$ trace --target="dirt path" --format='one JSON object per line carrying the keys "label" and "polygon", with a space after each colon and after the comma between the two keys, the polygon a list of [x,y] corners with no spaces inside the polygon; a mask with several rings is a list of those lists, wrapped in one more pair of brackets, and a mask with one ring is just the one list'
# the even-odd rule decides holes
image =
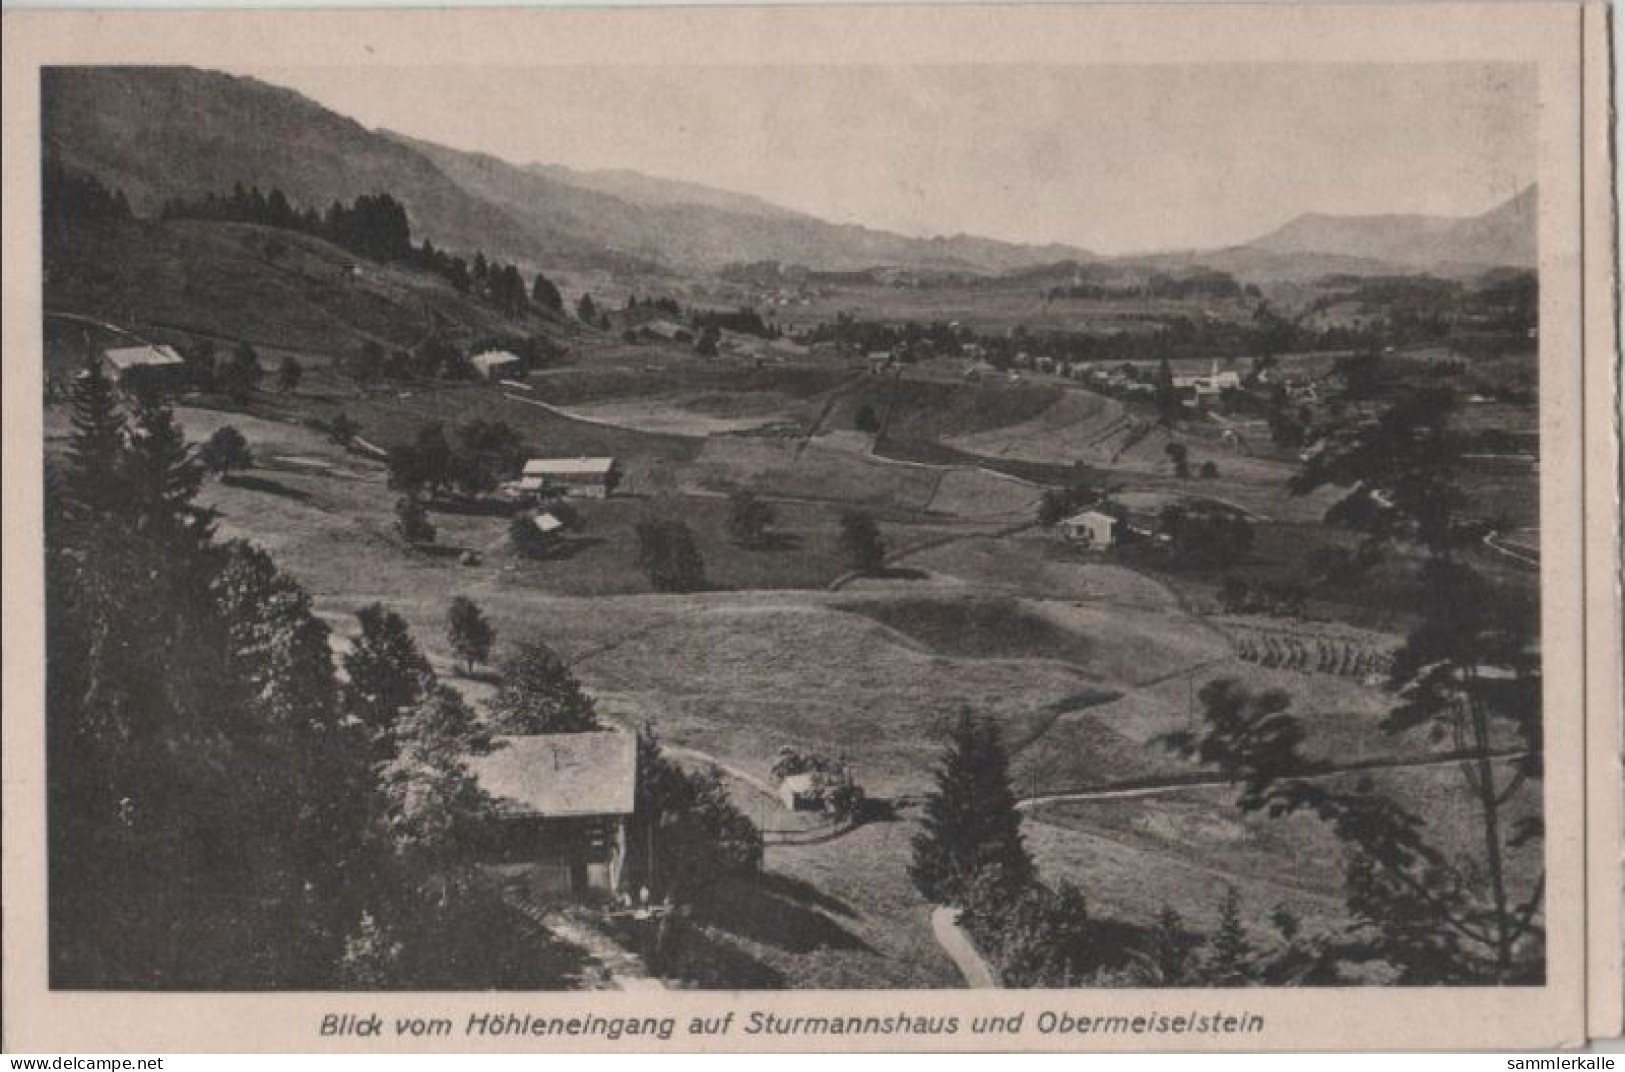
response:
{"label": "dirt path", "polygon": [[946,906],[934,906],[931,915],[932,932],[938,943],[960,972],[967,987],[974,989],[988,989],[1001,988],[996,975],[958,922],[959,911]]}
{"label": "dirt path", "polygon": [[[1220,775],[1205,775],[1182,779],[1171,779],[1134,785],[1106,786],[1093,789],[1053,792],[1017,799],[1016,808],[1026,811],[1041,804],[1139,798],[1183,789],[1221,787],[1233,784],[1230,778]],[[1446,766],[1461,763],[1463,756],[1451,755],[1393,759],[1372,759],[1343,764],[1299,776],[1304,781],[1319,781],[1347,774],[1374,771],[1422,769]],[[1503,750],[1492,753],[1492,759],[1499,760],[1522,758],[1526,753],[1520,750]]]}
{"label": "dirt path", "polygon": [[503,900],[512,908],[557,939],[577,948],[587,955],[591,972],[582,980],[586,989],[611,989],[627,991],[665,990],[664,983],[652,976],[641,958],[625,949],[597,928],[554,907],[543,905],[516,893],[504,893]]}

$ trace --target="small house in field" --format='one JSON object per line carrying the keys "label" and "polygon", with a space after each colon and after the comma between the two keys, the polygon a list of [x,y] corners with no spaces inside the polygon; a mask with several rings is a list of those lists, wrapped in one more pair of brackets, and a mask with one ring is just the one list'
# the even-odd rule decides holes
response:
{"label": "small house in field", "polygon": [[468,757],[467,765],[478,786],[497,802],[498,826],[482,862],[505,881],[522,886],[528,895],[539,898],[611,897],[620,890],[635,796],[637,759],[636,739],[620,731],[587,732],[497,737],[489,754]]}
{"label": "small house in field", "polygon": [[779,783],[778,792],[782,804],[788,811],[825,811],[829,809],[832,791],[852,785],[850,773],[843,768],[834,770],[810,770],[785,776]]}
{"label": "small house in field", "polygon": [[135,377],[147,378],[160,387],[171,389],[179,387],[185,379],[185,362],[172,346],[159,344],[114,348],[103,351],[102,360],[103,371],[114,382],[123,384]]}
{"label": "small house in field", "polygon": [[621,475],[616,459],[612,457],[536,458],[525,462],[519,484],[520,490],[543,498],[556,495],[590,498],[607,498],[619,483]]}
{"label": "small house in field", "polygon": [[1059,526],[1064,539],[1075,545],[1086,548],[1106,549],[1115,545],[1117,537],[1118,519],[1111,515],[1097,510],[1086,510],[1062,521]]}
{"label": "small house in field", "polygon": [[503,350],[487,350],[471,357],[470,362],[482,378],[489,380],[496,380],[514,378],[522,374],[524,366],[522,359],[513,353]]}

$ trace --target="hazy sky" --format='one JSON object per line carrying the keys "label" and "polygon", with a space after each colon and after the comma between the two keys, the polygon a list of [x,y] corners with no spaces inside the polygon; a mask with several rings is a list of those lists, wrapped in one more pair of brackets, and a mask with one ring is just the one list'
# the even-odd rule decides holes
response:
{"label": "hazy sky", "polygon": [[1536,108],[1532,67],[1453,65],[767,67],[311,68],[243,71],[295,89],[360,122],[521,163],[539,161],[585,168],[624,168],[746,192],[829,219],[921,235],[963,232],[1028,242],[1063,241],[1104,252],[1221,246],[1254,238],[1302,212],[1472,214],[1489,209],[1534,180]]}

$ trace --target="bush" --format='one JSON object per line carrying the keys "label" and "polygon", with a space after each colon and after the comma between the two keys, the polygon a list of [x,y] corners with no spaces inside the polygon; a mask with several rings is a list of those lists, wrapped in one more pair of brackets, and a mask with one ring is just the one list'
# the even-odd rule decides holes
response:
{"label": "bush", "polygon": [[867,573],[876,571],[884,565],[886,554],[886,547],[878,525],[872,515],[859,510],[847,510],[841,517],[840,545],[852,569]]}
{"label": "bush", "polygon": [[657,591],[672,592],[696,591],[705,587],[706,582],[703,562],[691,529],[683,522],[661,519],[639,521],[636,531],[639,543],[638,562]]}
{"label": "bush", "polygon": [[436,530],[428,518],[427,512],[421,503],[408,495],[397,500],[395,508],[396,518],[395,529],[410,544],[416,546],[433,543],[436,537]]}
{"label": "bush", "polygon": [[216,430],[203,445],[199,452],[199,459],[209,471],[224,477],[234,470],[252,468],[253,459],[246,440],[240,431],[233,426],[227,425]]}

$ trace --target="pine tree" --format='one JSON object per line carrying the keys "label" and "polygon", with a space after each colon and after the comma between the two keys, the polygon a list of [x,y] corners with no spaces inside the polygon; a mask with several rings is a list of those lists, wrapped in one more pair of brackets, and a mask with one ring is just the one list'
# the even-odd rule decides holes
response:
{"label": "pine tree", "polygon": [[194,554],[209,537],[212,513],[193,504],[204,479],[204,470],[169,408],[158,401],[150,400],[139,403],[128,445],[123,474],[134,501],[126,521],[136,532],[158,542],[158,551],[168,555]]}
{"label": "pine tree", "polygon": [[1002,873],[1014,890],[1031,883],[1036,870],[1020,836],[1021,817],[1010,782],[1008,757],[998,728],[991,720],[963,711],[952,725],[936,776],[936,787],[927,798],[921,832],[915,836],[909,874],[920,892],[936,903],[960,904],[978,875],[993,868]]}
{"label": "pine tree", "polygon": [[126,426],[112,386],[92,357],[73,381],[70,399],[71,431],[64,474],[65,507],[75,516],[105,512],[118,515],[124,487],[121,475],[127,438]]}
{"label": "pine tree", "polygon": [[1228,885],[1220,906],[1219,925],[1208,941],[1205,967],[1211,985],[1230,986],[1245,986],[1249,978],[1254,952],[1247,938],[1242,919],[1239,891],[1232,885]]}

